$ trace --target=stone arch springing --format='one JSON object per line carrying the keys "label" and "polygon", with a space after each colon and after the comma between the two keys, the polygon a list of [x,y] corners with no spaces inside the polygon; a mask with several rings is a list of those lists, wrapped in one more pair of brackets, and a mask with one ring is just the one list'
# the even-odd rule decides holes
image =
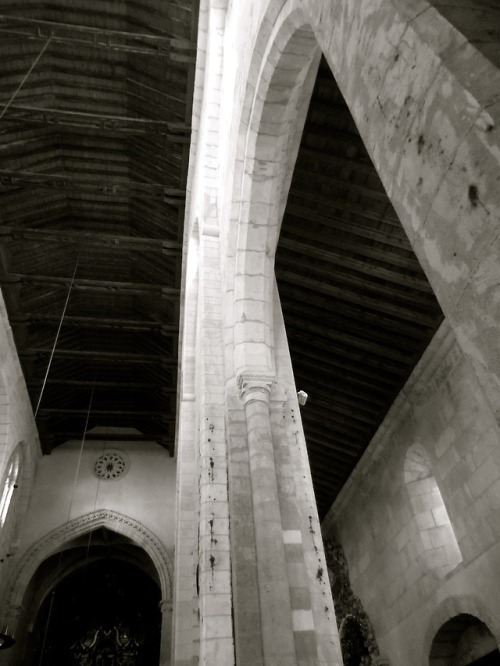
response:
{"label": "stone arch springing", "polygon": [[172,556],[149,528],[133,518],[112,510],[102,509],[78,517],[53,530],[39,540],[26,552],[13,572],[5,596],[5,601],[2,607],[4,622],[12,627],[16,626],[26,590],[34,574],[42,562],[62,549],[67,543],[100,527],[105,527],[117,533],[128,537],[148,554],[157,571],[163,600],[170,602],[172,598],[173,572]]}
{"label": "stone arch springing", "polygon": [[407,451],[404,464],[404,479],[409,496],[413,512],[414,526],[416,526],[416,542],[419,558],[440,577],[444,576],[455,568],[463,560],[458,542],[439,487],[432,470],[431,462],[423,446],[419,443],[414,443]]}

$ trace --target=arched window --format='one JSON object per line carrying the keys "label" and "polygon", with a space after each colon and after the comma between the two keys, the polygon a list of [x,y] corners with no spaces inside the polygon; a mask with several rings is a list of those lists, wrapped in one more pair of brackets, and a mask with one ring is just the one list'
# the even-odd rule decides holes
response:
{"label": "arched window", "polygon": [[404,478],[409,495],[416,527],[416,544],[419,556],[438,576],[442,577],[456,567],[462,560],[461,552],[444,502],[438,485],[433,473],[427,453],[421,444],[415,443],[408,450],[405,461]]}
{"label": "arched window", "polygon": [[12,497],[18,481],[20,466],[20,449],[18,446],[11,456],[9,461],[1,490],[0,507],[0,530],[5,524]]}

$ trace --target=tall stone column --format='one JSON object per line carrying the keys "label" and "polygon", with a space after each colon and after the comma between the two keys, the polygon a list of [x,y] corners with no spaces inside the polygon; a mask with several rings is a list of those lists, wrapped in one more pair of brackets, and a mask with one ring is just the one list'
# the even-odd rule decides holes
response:
{"label": "tall stone column", "polygon": [[292,666],[297,663],[294,640],[291,604],[283,535],[270,414],[270,397],[273,381],[272,377],[239,376],[240,396],[244,407],[246,423],[256,555],[257,575],[262,633],[262,648],[265,664],[286,664]]}

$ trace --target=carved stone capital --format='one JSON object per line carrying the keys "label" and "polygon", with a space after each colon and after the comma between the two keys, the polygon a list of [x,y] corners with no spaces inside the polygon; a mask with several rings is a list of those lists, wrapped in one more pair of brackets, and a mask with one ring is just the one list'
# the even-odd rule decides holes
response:
{"label": "carved stone capital", "polygon": [[240,394],[240,397],[244,405],[246,405],[254,401],[259,401],[269,403],[272,388],[275,382],[274,377],[262,375],[240,375],[238,378],[238,386]]}

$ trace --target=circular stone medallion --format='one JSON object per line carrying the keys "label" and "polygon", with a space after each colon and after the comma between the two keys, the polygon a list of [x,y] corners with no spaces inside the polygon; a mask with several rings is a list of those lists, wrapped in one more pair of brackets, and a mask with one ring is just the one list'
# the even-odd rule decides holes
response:
{"label": "circular stone medallion", "polygon": [[106,480],[114,480],[123,475],[127,467],[126,460],[121,452],[112,450],[108,450],[97,458],[94,464],[94,471],[99,478]]}

